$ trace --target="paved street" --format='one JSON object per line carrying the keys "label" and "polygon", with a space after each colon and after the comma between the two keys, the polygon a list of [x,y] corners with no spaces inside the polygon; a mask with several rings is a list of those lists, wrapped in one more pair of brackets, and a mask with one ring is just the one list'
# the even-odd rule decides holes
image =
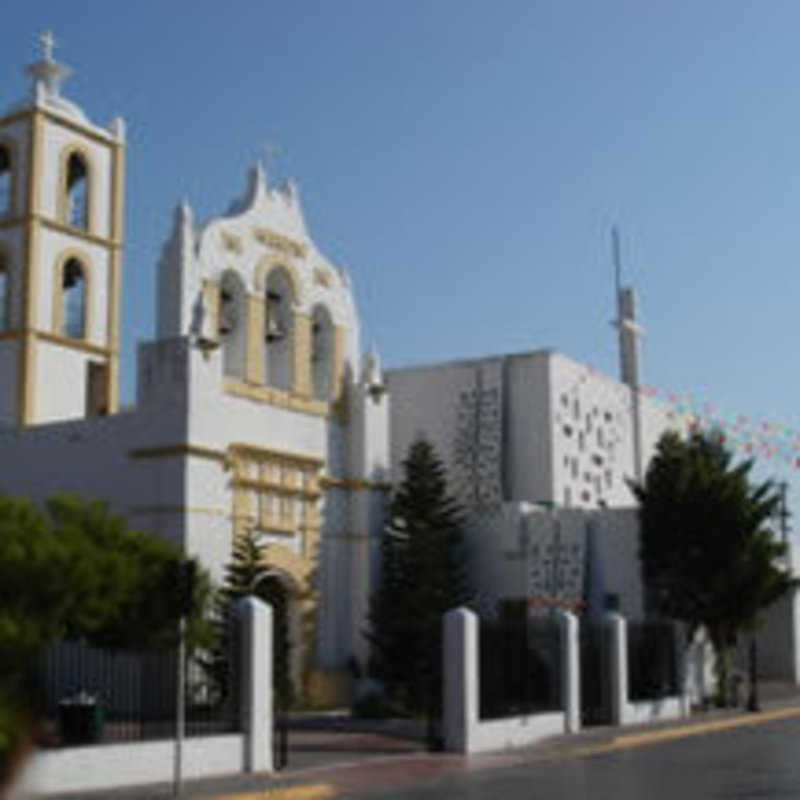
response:
{"label": "paved street", "polygon": [[588,800],[710,800],[800,798],[800,718],[793,719],[605,752],[572,756],[545,762],[445,774],[436,778],[406,784],[394,790],[383,787],[364,788],[340,786],[341,796],[354,797],[379,796],[389,798],[498,798]]}

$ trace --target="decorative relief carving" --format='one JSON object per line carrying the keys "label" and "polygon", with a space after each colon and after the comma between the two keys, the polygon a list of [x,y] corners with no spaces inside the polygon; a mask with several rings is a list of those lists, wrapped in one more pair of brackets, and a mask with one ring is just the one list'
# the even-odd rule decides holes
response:
{"label": "decorative relief carving", "polygon": [[243,245],[240,237],[229,232],[223,231],[221,236],[224,249],[238,255],[243,252]]}
{"label": "decorative relief carving", "polygon": [[502,500],[502,386],[500,368],[488,370],[482,366],[475,368],[473,388],[462,390],[457,400],[453,463],[454,467],[454,489],[459,500],[468,512],[476,515],[497,509]]}
{"label": "decorative relief carving", "polygon": [[265,228],[259,227],[253,229],[253,234],[256,240],[262,245],[267,246],[294,257],[304,258],[308,249],[305,246],[283,235]]}
{"label": "decorative relief carving", "polygon": [[255,530],[274,537],[284,535],[298,538],[298,552],[309,552],[309,537],[313,538],[319,527],[320,521],[317,507],[321,496],[319,477],[323,462],[312,457],[268,450],[249,445],[231,445],[228,456],[233,472],[232,485],[234,489],[234,514],[244,530]]}
{"label": "decorative relief carving", "polygon": [[318,285],[329,290],[333,285],[333,279],[329,270],[318,265],[314,270],[314,282]]}
{"label": "decorative relief carving", "polygon": [[545,613],[549,608],[557,607],[575,611],[580,610],[583,603],[585,562],[586,558],[584,538],[573,536],[565,536],[561,529],[561,522],[556,519],[554,532],[537,537],[530,543],[528,553],[528,595],[530,599],[530,611]]}

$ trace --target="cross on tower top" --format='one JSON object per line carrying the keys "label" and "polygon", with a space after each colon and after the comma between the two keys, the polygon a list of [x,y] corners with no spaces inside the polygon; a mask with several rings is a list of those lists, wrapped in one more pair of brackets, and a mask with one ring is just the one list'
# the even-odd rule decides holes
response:
{"label": "cross on tower top", "polygon": [[40,34],[39,41],[41,48],[41,59],[28,67],[28,72],[34,79],[33,93],[39,92],[39,87],[43,87],[50,96],[59,96],[61,84],[72,72],[66,66],[59,63],[52,57],[56,45],[56,41],[52,31],[48,29]]}
{"label": "cross on tower top", "polygon": [[42,56],[45,61],[53,61],[53,53],[56,43],[52,30],[48,29],[41,33],[39,40],[42,47]]}

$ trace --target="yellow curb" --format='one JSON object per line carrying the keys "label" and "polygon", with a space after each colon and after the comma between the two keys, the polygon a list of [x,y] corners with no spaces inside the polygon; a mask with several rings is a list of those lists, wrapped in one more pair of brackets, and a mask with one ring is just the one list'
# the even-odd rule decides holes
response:
{"label": "yellow curb", "polygon": [[694,736],[709,732],[716,732],[761,724],[777,720],[800,716],[800,707],[791,707],[768,712],[763,712],[724,719],[637,734],[625,735],[614,738],[611,743],[616,749],[621,749],[643,745],[648,743]]}
{"label": "yellow curb", "polygon": [[564,756],[568,758],[601,755],[661,742],[721,731],[762,724],[772,721],[800,716],[800,706],[749,715],[742,715],[732,718],[725,719],[638,734],[625,735],[616,737],[609,742],[569,750]]}
{"label": "yellow curb", "polygon": [[259,792],[228,795],[216,798],[214,800],[324,800],[335,796],[336,791],[332,784],[308,784],[268,789]]}

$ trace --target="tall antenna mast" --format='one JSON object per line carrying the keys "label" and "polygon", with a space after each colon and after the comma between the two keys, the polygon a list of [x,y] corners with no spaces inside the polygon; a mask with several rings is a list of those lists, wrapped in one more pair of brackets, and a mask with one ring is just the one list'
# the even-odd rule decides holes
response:
{"label": "tall antenna mast", "polygon": [[619,232],[616,226],[613,226],[611,231],[612,237],[612,251],[615,279],[615,291],[618,299],[621,287],[621,260],[620,249]]}

